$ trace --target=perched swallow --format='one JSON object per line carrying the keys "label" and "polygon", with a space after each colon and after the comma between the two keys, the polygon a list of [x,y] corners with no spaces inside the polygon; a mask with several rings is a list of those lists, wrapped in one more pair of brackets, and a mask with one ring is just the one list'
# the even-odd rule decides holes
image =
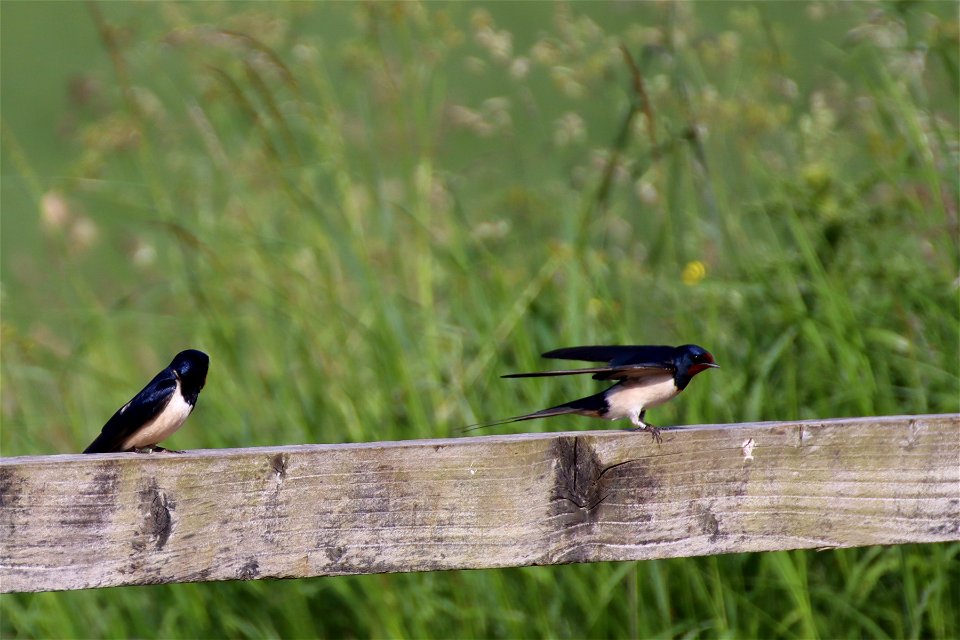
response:
{"label": "perched swallow", "polygon": [[658,429],[644,421],[646,410],[665,403],[683,391],[695,375],[707,369],[719,367],[710,353],[698,345],[668,346],[586,346],[557,349],[543,354],[545,358],[606,362],[606,366],[529,373],[509,374],[501,377],[510,378],[575,375],[589,373],[597,380],[618,380],[617,384],[600,393],[536,412],[493,423],[498,424],[569,414],[575,414],[612,420],[628,418],[636,428],[650,432],[657,442],[662,441]]}
{"label": "perched swallow", "polygon": [[184,422],[191,413],[204,386],[209,364],[209,357],[203,352],[190,349],[178,353],[168,367],[159,373],[131,400],[117,411],[104,426],[100,435],[85,449],[83,453],[98,453],[151,450],[164,450],[156,444],[173,434]]}

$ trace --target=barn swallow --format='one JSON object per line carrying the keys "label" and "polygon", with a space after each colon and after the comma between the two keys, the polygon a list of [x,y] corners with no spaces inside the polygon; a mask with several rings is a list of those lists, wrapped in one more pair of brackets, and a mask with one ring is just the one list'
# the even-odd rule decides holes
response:
{"label": "barn swallow", "polygon": [[209,357],[201,351],[189,349],[178,353],[168,367],[159,373],[131,400],[117,411],[104,426],[99,436],[85,449],[83,453],[105,453],[109,452],[165,450],[155,445],[179,429],[195,407],[200,392],[204,386],[209,364]]}
{"label": "barn swallow", "polygon": [[707,369],[719,367],[710,353],[698,345],[685,345],[677,347],[632,345],[628,346],[584,346],[558,349],[542,354],[546,358],[577,360],[608,363],[603,366],[529,373],[507,374],[504,378],[536,377],[592,374],[594,380],[618,380],[617,384],[600,393],[532,413],[492,423],[501,424],[560,415],[574,414],[613,420],[628,418],[637,429],[650,432],[657,443],[661,441],[660,430],[644,421],[647,409],[665,403],[683,391],[695,375]]}

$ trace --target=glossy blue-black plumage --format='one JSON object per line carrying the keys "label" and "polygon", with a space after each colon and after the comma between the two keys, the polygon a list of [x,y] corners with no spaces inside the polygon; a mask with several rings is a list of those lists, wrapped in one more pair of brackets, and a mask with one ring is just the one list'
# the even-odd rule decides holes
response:
{"label": "glossy blue-black plumage", "polygon": [[678,388],[683,389],[690,380],[689,369],[696,364],[705,364],[709,366],[716,366],[711,355],[704,349],[696,345],[684,345],[677,347],[658,345],[599,345],[564,348],[550,351],[543,354],[545,358],[606,362],[606,366],[505,375],[504,378],[560,376],[592,373],[595,380],[637,379],[666,372],[674,373]]}
{"label": "glossy blue-black plumage", "polygon": [[542,354],[543,358],[578,360],[594,362],[606,362],[611,366],[620,366],[628,364],[653,363],[664,363],[672,361],[678,347],[655,345],[602,345],[600,346],[582,346],[556,349]]}
{"label": "glossy blue-black plumage", "polygon": [[201,351],[190,349],[178,353],[170,365],[159,373],[131,400],[117,411],[108,421],[97,438],[85,449],[83,453],[102,453],[122,451],[124,442],[138,430],[156,418],[169,404],[180,382],[180,391],[185,402],[192,407],[195,405],[200,391],[204,386],[209,364],[209,357]]}

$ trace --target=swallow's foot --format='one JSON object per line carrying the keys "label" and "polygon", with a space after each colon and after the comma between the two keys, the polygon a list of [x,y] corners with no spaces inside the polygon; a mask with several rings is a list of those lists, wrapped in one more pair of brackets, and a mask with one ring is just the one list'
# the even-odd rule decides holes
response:
{"label": "swallow's foot", "polygon": [[660,429],[652,425],[647,424],[647,430],[650,432],[653,439],[659,446],[662,442],[662,438]]}
{"label": "swallow's foot", "polygon": [[651,424],[647,423],[643,427],[639,427],[638,430],[648,431],[651,435],[653,440],[659,445],[662,443],[661,429]]}
{"label": "swallow's foot", "polygon": [[186,452],[182,450],[167,449],[156,445],[151,445],[141,448],[135,448],[132,450],[136,453],[144,454],[155,453],[167,453],[180,454]]}
{"label": "swallow's foot", "polygon": [[650,433],[653,439],[658,445],[662,443],[661,429],[649,423],[640,422],[636,427],[629,430],[632,431],[645,431]]}

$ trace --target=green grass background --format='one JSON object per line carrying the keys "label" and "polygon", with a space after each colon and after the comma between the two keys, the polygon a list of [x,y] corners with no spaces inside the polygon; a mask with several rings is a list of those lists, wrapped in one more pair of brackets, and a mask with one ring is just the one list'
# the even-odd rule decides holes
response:
{"label": "green grass background", "polygon": [[[191,420],[169,445],[187,448],[407,439],[453,435],[459,427],[534,410],[596,389],[588,380],[501,382],[500,373],[541,367],[540,351],[578,343],[699,343],[710,349],[724,368],[697,379],[678,401],[650,413],[658,425],[956,411],[960,408],[958,264],[958,22],[955,2],[486,4],[6,3],[2,7],[1,445],[3,456],[74,452],[89,444],[107,417],[183,347],[201,348],[213,357],[207,386]],[[960,633],[960,544],[943,544],[481,571],[180,585],[2,596],[2,637],[957,637]],[[585,418],[524,423],[523,430],[600,427]],[[636,58],[649,106],[644,110],[619,44]]]}

